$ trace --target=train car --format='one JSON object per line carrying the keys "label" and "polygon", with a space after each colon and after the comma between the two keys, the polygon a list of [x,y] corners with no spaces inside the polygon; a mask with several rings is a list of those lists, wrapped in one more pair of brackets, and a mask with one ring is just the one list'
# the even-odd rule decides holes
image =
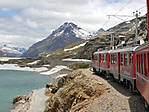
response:
{"label": "train car", "polygon": [[94,52],[96,53],[93,53],[92,59],[93,65],[93,70],[95,73],[100,71],[100,54],[98,52]]}
{"label": "train car", "polygon": [[136,49],[136,66],[135,64],[136,72],[136,86],[138,90],[144,98],[145,104],[145,108],[149,110],[149,0],[147,0],[147,11],[148,27],[148,43],[144,44],[140,46]]}
{"label": "train car", "polygon": [[145,107],[149,109],[149,44],[147,43],[141,46],[136,49],[136,67],[135,65],[136,69],[136,86],[138,90],[144,98],[145,100]]}
{"label": "train car", "polygon": [[112,50],[110,54],[110,59],[111,57],[110,62],[110,76],[111,74],[113,78],[119,80],[120,79],[119,75],[120,77],[119,73],[120,75],[120,54],[119,50]]}
{"label": "train car", "polygon": [[98,51],[94,53],[93,56],[93,70],[96,72],[102,72],[106,74],[109,74],[110,66],[110,51]]}
{"label": "train car", "polygon": [[138,47],[130,47],[128,48],[118,49],[114,50],[110,53],[111,57],[110,68],[110,72],[113,78],[118,80],[119,81],[123,82],[131,91],[132,92],[134,92],[136,89],[136,81],[135,66],[135,49]]}
{"label": "train car", "polygon": [[123,49],[119,51],[120,53],[120,71],[119,80],[123,82],[130,90],[131,92],[135,92],[136,90],[136,79],[135,64],[135,51],[137,47],[136,45],[136,47],[132,47]]}

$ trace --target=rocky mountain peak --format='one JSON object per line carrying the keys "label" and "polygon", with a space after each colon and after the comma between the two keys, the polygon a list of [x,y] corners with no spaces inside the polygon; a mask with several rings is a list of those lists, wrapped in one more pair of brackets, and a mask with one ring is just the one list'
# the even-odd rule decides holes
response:
{"label": "rocky mountain peak", "polygon": [[73,36],[84,40],[90,38],[91,36],[91,34],[87,31],[79,27],[77,27],[79,26],[71,22],[65,22],[64,24],[59,27],[59,28],[54,31],[53,31],[51,35],[55,37],[61,37],[59,36],[67,37],[63,35],[73,35]]}
{"label": "rocky mountain peak", "polygon": [[40,55],[41,53],[46,52],[51,52],[61,48],[63,48],[68,45],[71,44],[76,43],[76,42],[88,39],[91,37],[91,34],[87,31],[79,27],[75,24],[71,22],[65,22],[65,23],[52,32],[52,34],[51,34],[45,39],[41,41],[36,43],[27,50],[23,55],[25,57],[35,57]]}

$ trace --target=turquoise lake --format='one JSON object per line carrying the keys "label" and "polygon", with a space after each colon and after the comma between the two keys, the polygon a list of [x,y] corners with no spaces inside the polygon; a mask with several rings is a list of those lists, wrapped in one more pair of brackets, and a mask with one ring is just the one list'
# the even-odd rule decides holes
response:
{"label": "turquoise lake", "polygon": [[49,82],[54,82],[50,77],[41,75],[40,74],[36,74],[31,72],[18,71],[4,70],[0,70],[0,112],[7,112],[12,109],[12,101],[14,97],[30,93],[32,92],[32,90],[41,88],[45,87],[46,83]]}

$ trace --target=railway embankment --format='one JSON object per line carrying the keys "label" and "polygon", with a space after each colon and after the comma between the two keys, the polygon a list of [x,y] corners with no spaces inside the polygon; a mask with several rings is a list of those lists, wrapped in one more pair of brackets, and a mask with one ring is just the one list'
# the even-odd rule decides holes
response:
{"label": "railway embankment", "polygon": [[91,71],[88,69],[80,69],[82,70],[77,70],[59,79],[56,83],[52,84],[51,83],[47,84],[46,94],[49,98],[46,102],[46,107],[45,112],[54,112],[52,111],[61,112],[67,112],[65,111],[74,112],[124,112],[145,112],[143,101],[143,100],[140,95],[130,93],[127,88],[122,85],[122,84],[115,82],[108,81],[103,78],[96,75]]}

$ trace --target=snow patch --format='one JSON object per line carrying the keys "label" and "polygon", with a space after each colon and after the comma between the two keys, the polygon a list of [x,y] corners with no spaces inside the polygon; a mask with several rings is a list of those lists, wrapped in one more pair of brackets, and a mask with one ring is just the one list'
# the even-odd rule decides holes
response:
{"label": "snow patch", "polygon": [[119,34],[119,38],[124,38],[126,36],[120,35]]}
{"label": "snow patch", "polygon": [[40,62],[40,60],[36,60],[36,61],[28,63],[28,65],[38,64],[36,63]]}
{"label": "snow patch", "polygon": [[84,44],[81,44],[72,48],[66,49],[64,49],[65,53],[67,51],[71,51],[80,47],[84,46],[86,43],[82,43]]}
{"label": "snow patch", "polygon": [[141,39],[140,41],[140,45],[144,44],[145,43],[144,40]]}
{"label": "snow patch", "polygon": [[0,61],[9,61],[11,59],[17,59],[15,60],[20,59],[22,58],[10,57],[0,57]]}
{"label": "snow patch", "polygon": [[46,64],[48,65],[43,65],[43,67],[50,67],[50,65]]}
{"label": "snow patch", "polygon": [[57,75],[56,79],[61,78],[68,75],[69,74],[62,74],[58,76]]}
{"label": "snow patch", "polygon": [[70,70],[67,66],[59,65],[56,66],[50,70],[49,71],[40,73],[41,74],[46,75],[50,75],[56,73],[61,70],[64,69]]}
{"label": "snow patch", "polygon": [[76,35],[76,37],[86,40],[87,39],[89,39],[91,34],[88,32],[82,29],[77,30],[79,29],[73,29],[73,31]]}
{"label": "snow patch", "polygon": [[36,72],[40,72],[48,70],[46,67],[35,68],[25,67],[20,67],[16,64],[2,64],[4,65],[0,65],[0,70],[13,70],[26,71]]}
{"label": "snow patch", "polygon": [[56,37],[61,35],[64,31],[63,29],[62,31],[55,34],[54,36]]}
{"label": "snow patch", "polygon": [[78,62],[91,62],[91,60],[83,59],[74,59],[68,58],[66,59],[62,59],[62,61],[70,61],[75,62],[73,61]]}

